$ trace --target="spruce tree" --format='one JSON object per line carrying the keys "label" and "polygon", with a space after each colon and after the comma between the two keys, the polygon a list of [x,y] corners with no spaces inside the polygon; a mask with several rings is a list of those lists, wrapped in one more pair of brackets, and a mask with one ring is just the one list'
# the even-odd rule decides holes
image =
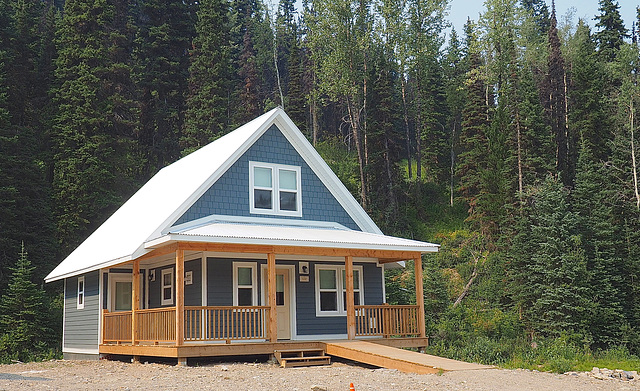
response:
{"label": "spruce tree", "polygon": [[613,131],[614,125],[612,121],[610,101],[607,96],[610,92],[611,86],[607,78],[604,65],[595,51],[595,45],[587,25],[579,21],[576,31],[570,42],[572,49],[569,53],[570,71],[568,78],[572,81],[568,87],[568,122],[569,132],[575,139],[584,140],[596,160],[606,161],[610,154],[610,144],[613,137]]}
{"label": "spruce tree", "polygon": [[611,185],[610,174],[604,163],[596,161],[586,145],[581,148],[574,190],[571,195],[571,202],[577,215],[577,228],[587,264],[590,304],[589,329],[595,346],[599,348],[614,346],[619,342],[622,335],[621,327],[624,323],[624,292],[622,288],[625,261],[619,257],[617,250],[620,240],[615,227],[614,210],[615,190]]}
{"label": "spruce tree", "polygon": [[[185,101],[187,94],[187,81],[189,74],[189,52],[191,40],[193,36],[194,10],[195,6],[190,2],[166,0],[143,0],[135,3],[134,13],[137,29],[133,49],[133,79],[136,85],[139,104],[140,128],[137,134],[137,143],[145,163],[143,168],[142,179],[148,178],[161,168],[177,159],[180,154],[179,140],[185,114]],[[218,29],[224,29],[224,24],[210,27],[212,35]],[[211,1],[200,2],[200,8],[207,8]],[[223,8],[218,12],[227,12]]]}
{"label": "spruce tree", "polygon": [[207,144],[222,135],[230,129],[230,113],[235,110],[230,104],[229,98],[232,86],[230,79],[232,71],[232,65],[230,55],[229,18],[229,3],[225,0],[207,0],[200,2],[197,14],[196,37],[194,38],[190,55],[191,60],[187,104],[184,127],[181,139],[182,154],[185,155]]}
{"label": "spruce tree", "polygon": [[618,2],[613,0],[599,0],[599,10],[600,14],[593,19],[597,21],[596,27],[600,29],[595,35],[595,39],[598,45],[598,53],[607,61],[613,61],[615,58],[620,47],[623,43],[625,38],[629,37],[628,32],[623,23],[619,10],[620,7]]}
{"label": "spruce tree", "polygon": [[12,360],[28,361],[41,358],[48,354],[55,337],[50,326],[51,315],[46,302],[46,298],[43,290],[33,282],[33,274],[35,267],[31,265],[23,245],[18,259],[14,266],[9,268],[11,275],[8,287],[0,300],[0,360],[6,363]]}
{"label": "spruce tree", "polygon": [[564,333],[575,334],[586,338],[585,322],[589,314],[589,291],[587,287],[587,267],[583,247],[577,232],[577,215],[571,210],[568,200],[568,193],[558,180],[548,177],[541,185],[532,189],[528,197],[527,204],[519,221],[511,249],[510,275],[512,283],[511,288],[514,301],[531,336],[540,335],[557,337]]}
{"label": "spruce tree", "polygon": [[137,127],[137,119],[135,115],[134,89],[130,78],[131,70],[129,58],[131,34],[128,30],[126,10],[127,0],[121,0],[111,3],[101,0],[70,0],[65,3],[64,15],[58,26],[57,43],[60,52],[56,62],[56,86],[54,90],[57,111],[55,115],[53,140],[55,148],[53,181],[59,239],[67,250],[76,246],[107,217],[122,200],[132,192],[134,173],[139,171],[139,159],[133,147],[134,138]]}

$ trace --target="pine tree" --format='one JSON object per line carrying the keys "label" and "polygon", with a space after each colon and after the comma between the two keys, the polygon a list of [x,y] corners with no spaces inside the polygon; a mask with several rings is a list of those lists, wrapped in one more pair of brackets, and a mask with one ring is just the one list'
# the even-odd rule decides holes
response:
{"label": "pine tree", "polygon": [[229,97],[231,93],[230,77],[232,72],[230,53],[229,20],[229,3],[225,0],[205,0],[199,4],[196,28],[196,36],[193,41],[189,81],[189,89],[183,134],[181,140],[182,154],[185,155],[205,145],[224,134],[230,127],[230,113],[235,109],[230,106]]}
{"label": "pine tree", "polygon": [[593,19],[597,21],[596,26],[601,29],[595,35],[595,39],[598,45],[598,53],[607,61],[613,61],[615,58],[620,47],[623,43],[625,38],[629,37],[628,32],[623,23],[619,10],[620,7],[617,1],[611,0],[599,0],[599,10],[600,14]]}
{"label": "pine tree", "polygon": [[[194,11],[195,6],[189,2],[166,0],[143,0],[135,3],[135,13],[137,30],[133,48],[133,78],[136,85],[139,104],[140,128],[137,138],[137,143],[145,163],[142,174],[144,180],[161,168],[177,159],[180,153],[179,138],[183,124],[189,67],[189,59],[188,52],[193,35]],[[217,29],[224,29],[224,24],[219,24],[209,32],[214,34]],[[206,0],[200,4],[200,8],[207,8],[211,2]]]}
{"label": "pine tree", "polygon": [[53,333],[50,324],[51,315],[46,304],[45,292],[32,281],[34,268],[28,258],[23,245],[20,254],[14,267],[9,268],[12,272],[7,290],[3,295],[0,301],[0,360],[7,363],[11,360],[29,361],[46,355],[52,346]]}

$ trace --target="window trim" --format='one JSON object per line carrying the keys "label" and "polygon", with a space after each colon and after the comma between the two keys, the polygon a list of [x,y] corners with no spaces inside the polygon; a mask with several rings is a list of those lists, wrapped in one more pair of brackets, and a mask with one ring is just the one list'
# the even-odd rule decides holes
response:
{"label": "window trim", "polygon": [[[248,268],[252,269],[252,277],[251,275],[252,282],[251,286],[252,290],[252,302],[251,306],[258,306],[258,298],[257,269],[257,264],[254,262],[233,262],[233,306],[238,306],[238,289],[240,286],[238,283],[238,268]],[[249,287],[244,285],[241,287]]]}
{"label": "window trim", "polygon": [[[342,271],[346,270],[345,266],[336,265],[316,264],[314,267],[314,273],[315,277],[314,284],[316,308],[316,317],[337,316],[347,316],[346,309],[344,304],[343,295],[346,290],[346,286],[343,286],[342,279]],[[320,290],[319,271],[322,270],[336,270],[336,288],[338,304],[337,305],[337,311],[320,311]],[[354,271],[358,271],[359,279],[359,305],[364,305],[364,296],[363,265],[354,265],[353,267]]]}
{"label": "window trim", "polygon": [[[161,270],[160,290],[161,304],[162,306],[173,305],[174,303],[174,291],[175,293],[174,286],[175,286],[174,271],[172,267],[164,269]],[[164,292],[166,288],[171,288],[171,299],[164,299]],[[165,280],[164,276],[167,274],[171,275],[170,276],[170,285],[165,285]]]}
{"label": "window trim", "polygon": [[[77,294],[76,299],[77,309],[84,309],[85,304],[86,300],[86,293],[85,295],[86,289],[85,276],[82,276],[77,278]],[[81,290],[81,286],[82,284],[82,288]]]}
{"label": "window trim", "polygon": [[[297,217],[302,217],[302,202],[301,167],[288,165],[250,161],[249,164],[249,199],[250,213],[253,214],[290,216]],[[272,199],[272,205],[271,209],[255,208],[254,197],[256,187],[254,184],[254,167],[267,168],[271,170],[272,179],[271,183]],[[280,192],[294,192],[289,189],[280,189],[279,182],[279,173],[281,170],[294,171],[296,174],[296,211],[280,210]],[[262,187],[258,187],[258,189],[267,189]]]}

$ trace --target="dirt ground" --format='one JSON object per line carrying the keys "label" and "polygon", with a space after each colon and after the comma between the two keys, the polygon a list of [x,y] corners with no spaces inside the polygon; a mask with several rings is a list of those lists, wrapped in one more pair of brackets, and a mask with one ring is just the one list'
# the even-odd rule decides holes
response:
{"label": "dirt ground", "polygon": [[347,362],[334,362],[329,366],[282,369],[276,364],[261,361],[253,363],[228,362],[191,362],[186,368],[164,363],[131,363],[119,361],[68,361],[60,360],[37,363],[0,365],[0,390],[14,391],[21,390],[226,390],[263,390],[348,391],[350,382],[354,384],[355,390],[498,390],[502,391],[539,390],[584,391],[589,390],[640,390],[640,380],[625,382],[618,380],[599,380],[583,375],[566,375],[543,373],[525,370],[511,370],[495,369],[451,372],[432,375],[408,374],[393,370],[364,367]]}

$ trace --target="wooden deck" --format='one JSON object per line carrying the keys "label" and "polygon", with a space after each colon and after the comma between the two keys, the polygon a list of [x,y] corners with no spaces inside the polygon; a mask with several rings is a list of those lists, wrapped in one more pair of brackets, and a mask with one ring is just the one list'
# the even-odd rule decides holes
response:
{"label": "wooden deck", "polygon": [[182,360],[191,357],[209,357],[255,355],[269,355],[279,351],[308,350],[323,350],[329,355],[367,364],[412,373],[424,374],[437,373],[443,371],[470,370],[488,369],[494,367],[463,362],[401,349],[424,347],[428,345],[428,338],[381,338],[379,339],[332,341],[297,341],[263,342],[221,343],[173,345],[107,344],[100,346],[100,354],[112,355],[147,356],[175,358]]}
{"label": "wooden deck", "polygon": [[367,341],[332,341],[330,342],[325,342],[327,354],[355,361],[390,369],[396,369],[403,372],[423,374],[437,373],[441,371],[472,370],[489,369],[494,367],[489,366],[459,361],[397,348]]}

